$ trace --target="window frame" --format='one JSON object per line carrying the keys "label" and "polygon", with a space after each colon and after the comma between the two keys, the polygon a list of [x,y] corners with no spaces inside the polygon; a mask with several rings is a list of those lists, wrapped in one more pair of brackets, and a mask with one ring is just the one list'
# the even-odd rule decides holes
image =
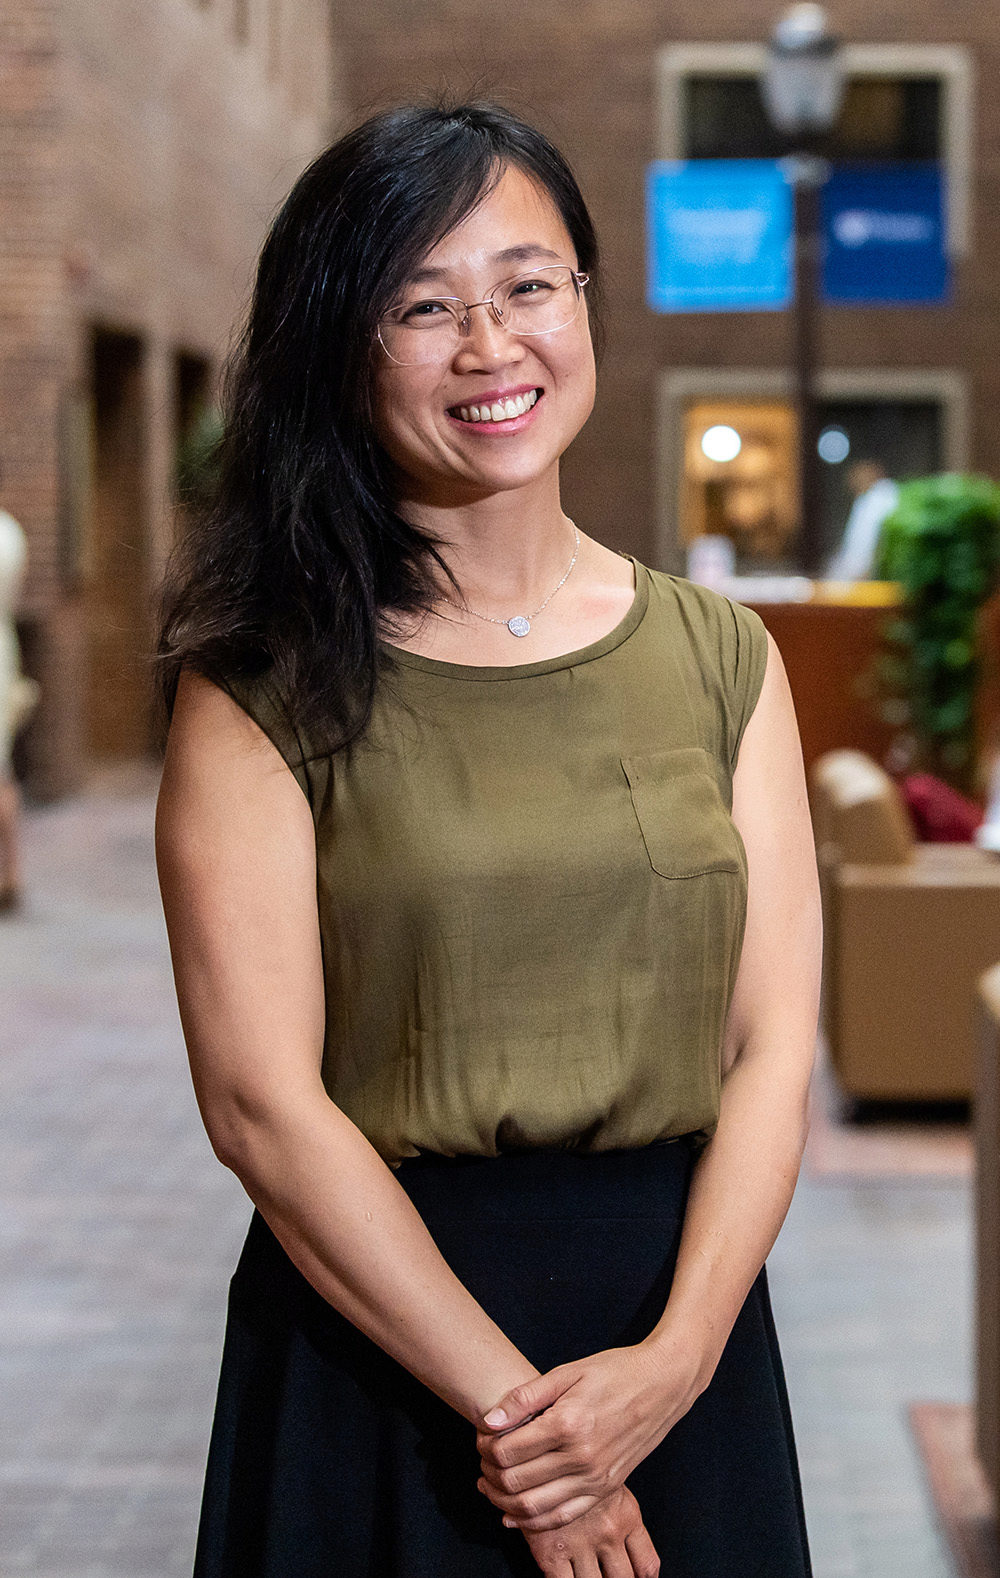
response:
{"label": "window frame", "polygon": [[[933,77],[941,83],[941,113],[940,142],[946,179],[946,247],[953,258],[968,256],[973,244],[972,183],[972,154],[974,130],[974,64],[971,51],[961,46],[912,44],[846,44],[842,47],[846,77]],[[684,83],[690,76],[757,76],[762,72],[768,55],[765,42],[729,43],[691,43],[673,43],[657,51],[657,92],[656,158],[667,160],[684,159]]]}
{"label": "window frame", "polygon": [[[785,400],[794,404],[795,392],[792,371],[771,365],[758,367],[672,367],[659,373],[656,390],[655,565],[672,573],[685,574],[685,548],[680,539],[680,501],[684,461],[684,413],[691,400]],[[894,402],[916,401],[937,403],[941,408],[942,468],[961,472],[969,466],[971,413],[969,378],[957,368],[879,368],[820,368],[816,375],[816,395],[819,401]]]}

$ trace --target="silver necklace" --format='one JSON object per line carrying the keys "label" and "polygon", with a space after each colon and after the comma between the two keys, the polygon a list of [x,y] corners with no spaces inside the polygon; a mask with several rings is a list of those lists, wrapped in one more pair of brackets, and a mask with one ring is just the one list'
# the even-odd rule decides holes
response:
{"label": "silver necklace", "polygon": [[569,566],[560,580],[539,607],[529,614],[518,614],[508,618],[500,618],[485,615],[459,604],[448,598],[443,599],[453,606],[484,621],[505,625],[513,636],[521,638],[528,635],[531,628],[531,621],[539,615],[567,580],[577,560],[580,544],[579,533],[574,523],[575,548]]}

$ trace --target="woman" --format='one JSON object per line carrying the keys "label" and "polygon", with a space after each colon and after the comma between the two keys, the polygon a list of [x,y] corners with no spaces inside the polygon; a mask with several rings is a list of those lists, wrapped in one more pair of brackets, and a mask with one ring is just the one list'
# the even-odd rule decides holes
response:
{"label": "woman", "polygon": [[560,509],[559,459],[588,417],[596,391],[591,325],[599,274],[593,229],[570,169],[544,136],[495,105],[398,109],[369,121],[322,154],[296,184],[264,245],[245,337],[230,371],[219,499],[173,575],[160,646],[170,730],[157,818],[158,863],[183,1023],[201,1108],[216,1154],[237,1173],[257,1208],[234,1279],[196,1559],[197,1578],[488,1578],[536,1572],[567,1578],[801,1578],[810,1571],[795,1450],[763,1263],[787,1211],[802,1153],[817,1011],[820,929],[815,864],[794,715],[780,658],[756,615],[717,594],[604,549]]}

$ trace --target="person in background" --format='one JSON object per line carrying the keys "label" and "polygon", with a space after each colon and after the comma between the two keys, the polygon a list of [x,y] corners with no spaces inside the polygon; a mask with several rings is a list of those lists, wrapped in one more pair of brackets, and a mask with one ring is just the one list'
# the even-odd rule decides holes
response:
{"label": "person in background", "polygon": [[892,480],[881,462],[868,458],[856,461],[848,470],[848,485],[854,499],[839,548],[828,564],[826,579],[848,581],[871,579],[873,570],[876,550],[883,522],[897,506],[899,499],[898,485]]}
{"label": "person in background", "polygon": [[20,651],[14,619],[27,559],[27,544],[23,529],[10,513],[0,507],[0,912],[11,911],[18,906],[21,896],[21,880],[19,838],[20,796],[12,768],[13,740],[21,719],[21,702],[24,680],[21,670]]}

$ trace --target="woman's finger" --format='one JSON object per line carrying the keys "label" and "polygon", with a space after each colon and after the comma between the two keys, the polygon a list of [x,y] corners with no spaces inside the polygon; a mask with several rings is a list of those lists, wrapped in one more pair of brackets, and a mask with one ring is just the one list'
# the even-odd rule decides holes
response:
{"label": "woman's finger", "polygon": [[513,1521],[506,1526],[518,1528],[525,1532],[548,1532],[561,1529],[596,1505],[599,1498],[591,1495],[573,1497],[552,1511],[534,1516],[521,1517],[515,1514],[504,1514],[505,1523],[509,1516]]}
{"label": "woman's finger", "polygon": [[584,1550],[574,1554],[573,1561],[573,1570],[574,1578],[601,1578],[601,1567],[596,1553]]}
{"label": "woman's finger", "polygon": [[559,1453],[550,1453],[535,1459],[528,1463],[501,1470],[485,1458],[481,1460],[481,1476],[502,1493],[507,1495],[516,1494],[547,1482],[558,1477],[566,1477],[568,1465]]}
{"label": "woman's finger", "polygon": [[634,1578],[634,1571],[631,1559],[623,1543],[609,1550],[602,1549],[600,1553],[600,1571],[603,1578]]}
{"label": "woman's finger", "polygon": [[482,1431],[477,1433],[477,1449],[482,1457],[487,1458],[498,1467],[507,1467],[530,1461],[543,1454],[557,1449],[564,1438],[564,1432],[550,1414],[546,1414],[501,1436],[491,1435]]}
{"label": "woman's finger", "polygon": [[532,1415],[540,1412],[552,1405],[572,1381],[572,1375],[567,1376],[562,1366],[556,1371],[541,1375],[512,1389],[483,1417],[483,1424],[492,1429],[501,1430],[525,1421]]}
{"label": "woman's finger", "polygon": [[[625,1547],[629,1557],[634,1578],[658,1578],[660,1571],[660,1559],[645,1525],[641,1525],[625,1539]],[[631,1574],[626,1574],[626,1578],[631,1578]]]}
{"label": "woman's finger", "polygon": [[[477,1487],[499,1510],[515,1518],[520,1526],[526,1525],[531,1518],[549,1514],[571,1499],[586,1497],[588,1493],[576,1478],[563,1475],[540,1486],[517,1493],[504,1492],[481,1477],[477,1482]],[[594,1501],[596,1497],[591,1495],[589,1500]]]}

